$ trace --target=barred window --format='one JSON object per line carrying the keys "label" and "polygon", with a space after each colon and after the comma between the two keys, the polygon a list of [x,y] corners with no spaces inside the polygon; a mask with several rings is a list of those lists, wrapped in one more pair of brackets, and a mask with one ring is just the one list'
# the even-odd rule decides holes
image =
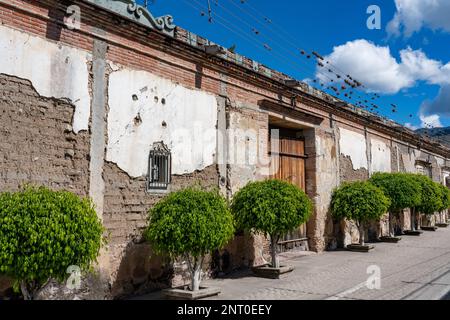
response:
{"label": "barred window", "polygon": [[151,152],[150,150],[149,158],[148,181],[147,187],[149,191],[163,191],[167,190],[171,182],[171,152],[163,142],[158,142],[153,145]]}

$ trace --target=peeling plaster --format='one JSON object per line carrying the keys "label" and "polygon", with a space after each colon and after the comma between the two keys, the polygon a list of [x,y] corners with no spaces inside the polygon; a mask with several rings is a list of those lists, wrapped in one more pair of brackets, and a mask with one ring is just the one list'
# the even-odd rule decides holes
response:
{"label": "peeling plaster", "polygon": [[390,148],[387,144],[380,140],[375,139],[371,139],[371,169],[372,173],[379,172],[391,172],[391,152]]}
{"label": "peeling plaster", "polygon": [[60,99],[68,99],[76,106],[73,121],[73,131],[77,133],[82,130],[87,130],[89,125],[90,107],[88,62],[92,61],[91,55],[85,51],[51,42],[39,37],[29,35],[0,25],[0,73],[6,74],[29,80],[40,95]]}
{"label": "peeling plaster", "polygon": [[435,157],[438,165],[441,167],[445,165],[445,160],[443,158]]}
{"label": "peeling plaster", "polygon": [[415,166],[415,157],[413,157],[410,153],[406,154],[403,153],[402,156],[403,163],[405,168],[406,172],[413,173],[417,172],[416,171]]}
{"label": "peeling plaster", "polygon": [[342,155],[350,157],[353,165],[353,169],[356,170],[363,168],[368,170],[368,164],[366,151],[367,149],[365,137],[364,135],[353,131],[342,128],[339,128],[340,134],[339,142],[340,150]]}
{"label": "peeling plaster", "polygon": [[136,178],[146,175],[148,170],[148,159],[151,148],[155,142],[163,141],[172,152],[172,173],[176,175],[189,174],[215,164],[215,159],[217,140],[217,117],[218,104],[215,96],[200,91],[188,89],[182,86],[144,71],[137,71],[124,68],[111,74],[109,81],[108,142],[106,160],[115,163],[132,177]]}

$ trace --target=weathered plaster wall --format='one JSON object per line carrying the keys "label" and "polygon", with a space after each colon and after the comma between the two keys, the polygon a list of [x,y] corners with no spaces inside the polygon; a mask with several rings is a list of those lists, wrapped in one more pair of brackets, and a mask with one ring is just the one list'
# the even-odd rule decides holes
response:
{"label": "weathered plaster wall", "polygon": [[228,189],[232,196],[249,182],[257,180],[261,180],[267,177],[270,162],[267,156],[268,152],[268,127],[269,123],[267,114],[260,112],[256,106],[246,105],[240,105],[236,108],[229,108],[228,111],[228,172],[228,178],[229,184]]}
{"label": "weathered plaster wall", "polygon": [[16,191],[22,184],[29,183],[48,186],[55,189],[64,189],[75,193],[81,196],[87,196],[89,192],[88,188],[89,166],[89,134],[85,132],[75,135],[72,130],[71,124],[74,111],[74,106],[63,100],[41,97],[30,81],[0,74],[0,191]]}
{"label": "weathered plaster wall", "polygon": [[[66,101],[61,99],[49,98],[40,96],[30,81],[11,76],[0,74],[0,192],[10,191],[16,191],[22,186],[26,184],[45,186],[58,190],[65,190],[73,192],[82,197],[89,196],[89,157],[90,137],[87,132],[73,133],[71,125],[75,107]],[[103,298],[102,289],[97,286],[98,282],[95,276],[83,282],[83,289],[73,294],[83,298]],[[70,298],[56,283],[53,287],[53,296]],[[0,299],[4,290],[11,286],[11,283],[0,277]],[[12,295],[12,290],[8,290],[8,296]],[[48,298],[52,295],[45,293]],[[88,282],[90,287],[85,286]]]}
{"label": "weathered plaster wall", "polygon": [[[145,179],[148,151],[153,141],[165,140],[175,155],[174,160],[174,190],[197,182],[207,187],[218,185],[218,175],[214,159],[216,138],[204,131],[215,128],[217,121],[217,104],[213,95],[220,94],[223,99],[244,101],[229,108],[227,127],[264,131],[262,147],[257,153],[266,152],[268,117],[254,105],[262,98],[276,98],[279,93],[270,86],[265,87],[225,74],[167,50],[156,47],[153,42],[155,35],[132,25],[117,31],[117,19],[105,13],[86,10],[83,14],[84,23],[82,32],[63,28],[45,17],[52,7],[65,10],[63,2],[45,0],[38,3],[35,8],[38,14],[30,14],[23,10],[0,10],[1,23],[27,30],[29,35],[0,26],[0,73],[8,73],[29,79],[37,92],[30,89],[30,83],[19,79],[7,80],[5,89],[1,96],[1,107],[8,111],[1,114],[2,136],[0,160],[2,188],[13,189],[23,182],[47,183],[54,188],[63,187],[85,196],[89,190],[89,139],[87,131],[74,136],[71,130],[77,132],[89,128],[89,80],[88,68],[92,63],[91,55],[85,51],[73,48],[69,44],[91,51],[94,40],[102,36],[111,40],[104,55],[118,64],[149,71],[124,70],[114,65],[109,87],[109,122],[107,135],[109,161],[105,162],[101,176],[105,183],[105,199],[104,222],[110,232],[111,287],[114,295],[121,295],[182,281],[179,277],[171,280],[172,268],[164,259],[153,255],[149,246],[142,241],[141,232],[146,222],[147,210],[161,198],[145,192]],[[327,241],[332,242],[327,206],[334,181],[365,180],[372,162],[367,159],[372,151],[360,129],[342,129],[338,139],[333,133],[323,129],[307,131],[306,153],[310,155],[306,165],[308,179],[307,192],[316,202],[315,216],[308,227],[313,250],[322,251]],[[238,237],[227,248],[234,266],[263,263],[268,241],[262,237],[250,237],[243,235]],[[238,165],[232,163],[225,168],[228,195],[233,194],[249,181],[263,179],[261,164]],[[252,141],[252,135],[234,134],[239,145],[246,145]],[[351,224],[345,241],[358,241],[357,231]],[[244,161],[253,159],[256,148],[243,153],[240,146],[238,158],[243,156]],[[416,155],[408,156],[407,166],[413,173]],[[173,132],[185,124],[189,129],[174,137]],[[324,116],[329,116],[311,105],[304,108]],[[195,123],[206,141],[198,140]],[[206,152],[195,149],[200,141],[204,144]],[[190,146],[182,139],[193,138],[196,144]],[[399,162],[401,169],[405,168],[402,149]],[[44,36],[59,40],[59,43],[44,40]],[[33,3],[29,2],[25,10],[33,10]],[[181,261],[173,270],[184,269]],[[183,154],[195,156],[187,162]],[[68,103],[64,99],[70,99],[75,108]],[[40,34],[41,38],[29,34]]]}
{"label": "weathered plaster wall", "polygon": [[364,134],[359,133],[355,131],[350,130],[343,128],[339,128],[339,132],[340,136],[339,142],[340,154],[344,155],[344,157],[349,157],[352,163],[353,170],[368,169],[368,162],[366,152],[366,140]]}
{"label": "weathered plaster wall", "polygon": [[112,238],[108,247],[112,289],[111,295],[116,297],[138,292],[144,292],[169,285],[179,286],[186,283],[186,265],[181,261],[173,262],[152,252],[151,246],[142,239],[142,232],[147,224],[148,210],[164,196],[150,193],[146,191],[146,178],[149,152],[154,142],[163,141],[172,152],[172,182],[169,190],[175,191],[190,185],[199,185],[205,188],[219,188],[219,173],[216,163],[218,111],[218,102],[215,96],[199,90],[191,90],[171,81],[154,75],[148,72],[128,69],[117,65],[112,65],[112,71],[109,76],[108,89],[107,140],[106,160],[103,175],[105,182],[104,211],[104,223]]}
{"label": "weathered plaster wall", "polygon": [[341,154],[340,157],[339,163],[340,167],[340,181],[343,182],[364,181],[368,179],[369,177],[369,173],[367,169],[361,168],[357,170],[355,170],[352,162],[350,156],[345,156]]}
{"label": "weathered plaster wall", "polygon": [[88,87],[89,76],[87,63],[91,61],[91,55],[82,50],[56,43],[9,28],[0,26],[0,73],[6,74],[30,80],[36,91],[42,96],[63,99],[69,99],[75,107],[75,111],[73,115],[73,130],[76,134],[81,130],[87,130],[90,116],[90,99]]}
{"label": "weathered plaster wall", "polygon": [[400,158],[401,158],[400,148],[398,144],[396,143],[391,143],[391,166],[392,172],[402,172],[401,162],[402,162]]}
{"label": "weathered plaster wall", "polygon": [[[335,237],[333,233],[333,220],[329,211],[329,207],[333,190],[338,184],[338,178],[337,147],[335,143],[335,130],[318,128],[316,129],[305,130],[306,148],[306,154],[315,155],[314,158],[307,160],[306,166],[307,174],[307,190],[308,194],[314,201],[314,213],[307,225],[307,230],[309,241],[309,246],[311,250],[320,252],[328,248],[335,248],[337,245]],[[308,146],[308,142],[314,144],[314,146]],[[309,167],[314,164],[314,168]]]}
{"label": "weathered plaster wall", "polygon": [[379,140],[375,138],[370,138],[371,150],[371,173],[380,172],[391,172],[391,151],[389,146],[383,141]]}
{"label": "weathered plaster wall", "polygon": [[149,152],[154,142],[164,141],[172,153],[172,174],[188,174],[212,165],[215,161],[217,138],[217,100],[214,96],[198,90],[190,90],[180,85],[147,72],[122,69],[111,74],[109,82],[108,142],[106,159],[117,164],[120,168],[135,178],[147,174]]}
{"label": "weathered plaster wall", "polygon": [[[262,180],[268,177],[271,162],[268,156],[268,144],[269,124],[268,115],[261,112],[257,106],[243,103],[235,102],[232,107],[230,104],[227,109],[227,134],[228,138],[227,183],[228,196],[231,198],[237,192],[248,183],[254,181]],[[234,268],[264,264],[268,257],[268,241],[263,235],[242,235],[236,237],[225,250],[230,256],[230,264]]]}
{"label": "weathered plaster wall", "polygon": [[[132,178],[114,163],[106,162],[104,166],[105,191],[104,208],[104,224],[109,234],[108,252],[110,260],[111,280],[111,295],[115,297],[132,294],[138,292],[144,292],[173,284],[178,286],[183,279],[179,277],[172,279],[174,266],[166,259],[153,253],[151,247],[142,237],[143,230],[147,225],[148,210],[164,196],[146,193],[146,177]],[[190,185],[198,185],[205,188],[218,188],[218,178],[217,165],[206,167],[203,171],[181,176],[173,176],[172,189],[175,191]]]}

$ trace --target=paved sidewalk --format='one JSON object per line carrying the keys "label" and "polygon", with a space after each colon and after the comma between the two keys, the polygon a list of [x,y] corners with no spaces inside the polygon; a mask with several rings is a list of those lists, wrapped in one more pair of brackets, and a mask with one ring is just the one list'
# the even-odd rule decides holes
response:
{"label": "paved sidewalk", "polygon": [[[397,244],[377,243],[375,249],[367,254],[344,251],[326,252],[322,254],[313,254],[294,257],[290,256],[285,262],[296,267],[295,271],[279,280],[262,279],[254,277],[250,274],[235,276],[231,279],[220,279],[204,281],[203,285],[220,287],[222,291],[221,295],[211,299],[240,300],[264,300],[268,299],[295,300],[328,299],[332,300],[347,299],[381,300],[386,299],[418,299],[435,300],[443,298],[450,292],[450,229],[440,229],[436,232],[426,232],[420,237],[405,237]],[[367,288],[366,283],[370,275],[366,270],[371,266],[379,266],[381,273],[381,288],[377,290],[371,290]],[[155,298],[154,294],[138,299],[148,299]]]}

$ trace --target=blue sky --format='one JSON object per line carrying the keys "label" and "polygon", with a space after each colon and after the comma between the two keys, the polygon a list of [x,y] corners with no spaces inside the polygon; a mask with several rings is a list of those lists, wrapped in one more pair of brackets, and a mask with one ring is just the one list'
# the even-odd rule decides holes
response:
{"label": "blue sky", "polygon": [[[207,38],[228,48],[235,45],[237,52],[301,80],[306,79],[318,79],[310,84],[320,88],[320,82],[331,87],[330,78],[336,79],[336,74],[350,75],[364,84],[363,92],[353,94],[353,100],[370,100],[375,91],[381,98],[374,100],[381,114],[398,122],[415,128],[427,125],[440,126],[450,126],[450,57],[449,53],[450,25],[450,0],[348,0],[344,1],[326,0],[305,1],[281,0],[210,0],[212,11],[212,23],[208,22],[207,0],[155,0],[150,2],[149,8],[155,16],[170,14],[174,17],[175,24]],[[381,29],[370,30],[367,26],[367,8],[371,5],[377,5],[381,10]],[[301,48],[307,52],[316,51],[332,64],[333,73],[327,73],[328,68],[320,68],[313,57],[308,59],[300,54]],[[397,105],[397,111],[393,114],[391,104]],[[270,52],[264,45],[271,47]]]}

